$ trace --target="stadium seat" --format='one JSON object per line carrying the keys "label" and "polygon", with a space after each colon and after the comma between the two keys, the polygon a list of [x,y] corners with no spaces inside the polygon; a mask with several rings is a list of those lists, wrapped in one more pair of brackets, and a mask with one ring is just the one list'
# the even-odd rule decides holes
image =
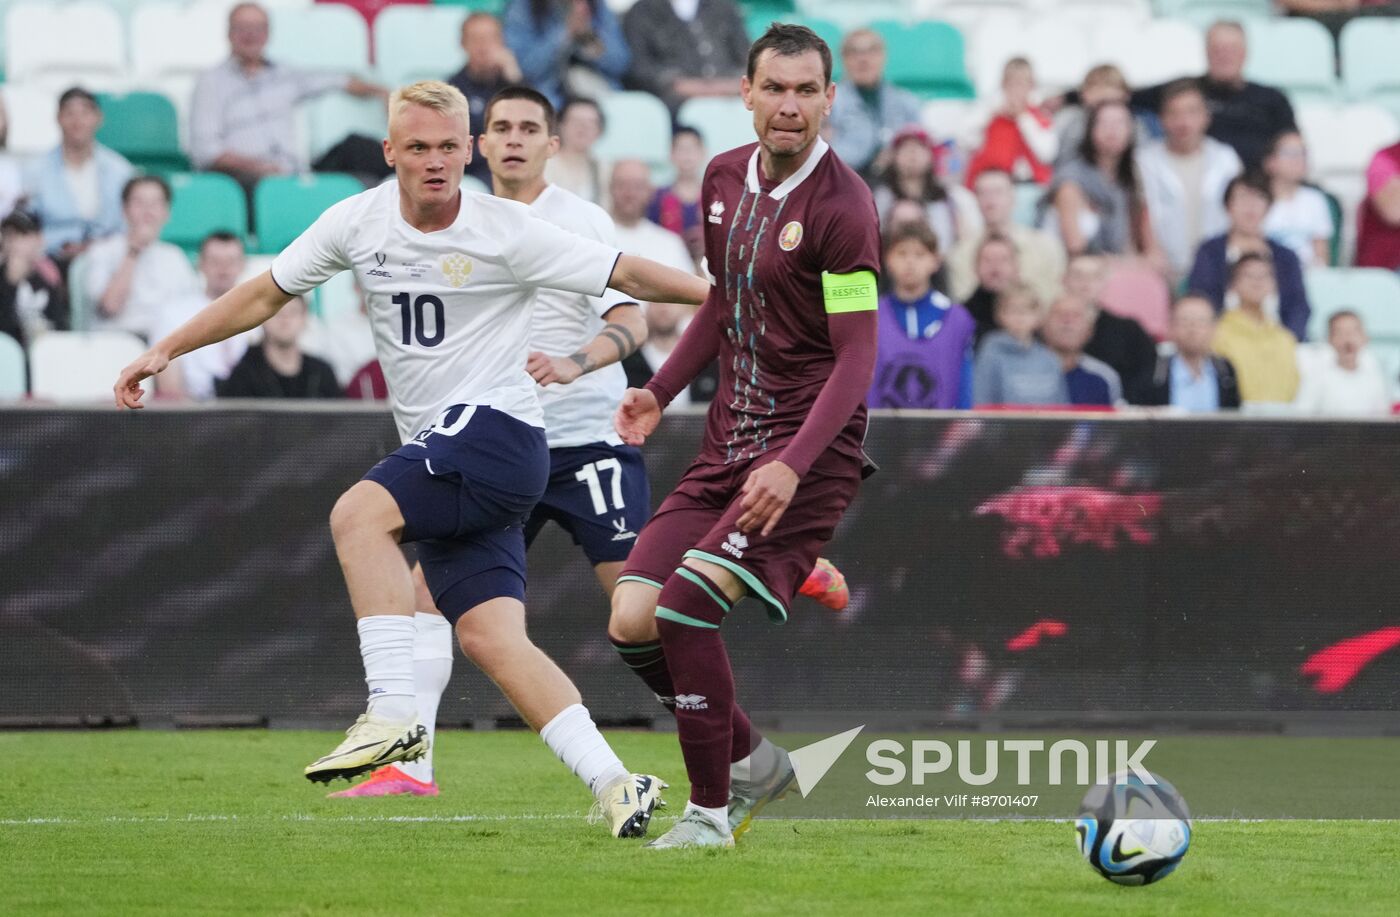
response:
{"label": "stadium seat", "polygon": [[[1035,0],[916,0],[911,11],[917,20],[936,19],[951,23],[970,31],[978,29],[990,20],[1025,21],[1031,14]],[[852,4],[859,9],[860,4]]]}
{"label": "stadium seat", "polygon": [[89,0],[61,3],[22,2],[10,6],[5,12],[5,56],[8,81],[29,83],[39,82],[64,88],[79,83],[92,89],[120,86],[127,73],[125,29],[121,18],[109,4]]}
{"label": "stadium seat", "polygon": [[989,23],[977,29],[970,39],[970,70],[979,95],[990,97],[999,91],[1004,65],[1011,57],[1022,56],[1031,61],[1039,85],[1046,90],[1060,90],[1077,87],[1084,75],[1085,61],[1091,59],[1089,38],[1082,23],[1046,16],[1037,19],[1029,27],[1022,29],[1007,29],[996,23]]}
{"label": "stadium seat", "polygon": [[[153,80],[170,76],[183,77],[192,87],[193,78],[200,72],[217,64],[229,55],[227,35],[228,6],[206,2],[196,2],[185,5],[151,1],[136,8],[131,19],[131,57],[133,74],[138,83],[148,86]],[[184,97],[174,96],[178,106]]]}
{"label": "stadium seat", "polygon": [[1393,272],[1374,268],[1314,268],[1305,273],[1305,282],[1312,311],[1309,323],[1308,335],[1310,340],[1325,342],[1328,318],[1341,309],[1351,309],[1361,316],[1370,337],[1378,341],[1400,344],[1400,277]]}
{"label": "stadium seat", "polygon": [[740,98],[692,98],[681,105],[677,118],[679,122],[696,128],[704,139],[707,152],[711,156],[755,141],[752,114],[746,110]]}
{"label": "stadium seat", "polygon": [[442,79],[458,71],[463,65],[464,55],[460,45],[461,25],[471,10],[463,6],[403,6],[386,8],[376,19],[373,30],[376,66],[381,80],[388,85],[397,86],[425,78]]}
{"label": "stadium seat", "polygon": [[306,69],[367,75],[370,69],[369,32],[364,19],[354,10],[338,4],[320,4],[302,8],[275,8],[271,10],[271,34],[266,53],[270,59],[291,62]]}
{"label": "stadium seat", "polygon": [[119,95],[104,94],[98,98],[104,114],[103,124],[97,135],[98,141],[120,153],[143,171],[164,174],[188,170],[190,163],[180,148],[178,115],[172,102],[162,94],[147,92],[133,92]]}
{"label": "stadium seat", "polygon": [[[843,33],[858,27],[868,26],[880,19],[902,21],[909,17],[908,0],[866,0],[860,3],[851,3],[846,0],[803,0],[798,4],[802,17],[791,17],[787,20],[811,25],[803,20],[808,16],[831,22]],[[835,54],[839,44],[827,39]]]}
{"label": "stadium seat", "polygon": [[1335,47],[1331,34],[1319,23],[1309,19],[1292,18],[1276,20],[1254,20],[1246,22],[1249,51],[1244,74],[1251,80],[1279,88],[1296,100],[1332,100],[1338,93]]}
{"label": "stadium seat", "polygon": [[357,98],[341,93],[327,93],[307,102],[303,111],[310,161],[314,162],[324,153],[351,134],[360,134],[377,141],[387,136],[387,109],[384,101],[376,98]]}
{"label": "stadium seat", "polygon": [[1185,76],[1195,76],[1205,72],[1205,57],[1203,36],[1195,26],[1179,21],[1155,20],[1147,24],[1135,26],[1112,21],[1095,27],[1092,32],[1090,61],[1115,63],[1122,70],[1131,86],[1150,85]]}
{"label": "stadium seat", "polygon": [[246,196],[242,188],[234,179],[219,173],[196,173],[192,174],[177,174],[170,177],[173,194],[171,217],[162,233],[162,239],[191,252],[196,251],[201,242],[210,232],[222,230],[232,232],[244,239],[248,233]]}
{"label": "stadium seat", "polygon": [[1310,104],[1297,108],[1297,121],[1307,144],[1314,178],[1339,197],[1350,217],[1364,193],[1364,173],[1375,152],[1400,138],[1400,128],[1395,117],[1385,109],[1374,105],[1351,105],[1345,106]]}
{"label": "stadium seat", "polygon": [[1171,304],[1170,292],[1165,282],[1157,272],[1147,265],[1133,262],[1121,262],[1110,269],[1101,297],[1104,307],[1113,314],[1134,319],[1158,341],[1167,337]]}
{"label": "stadium seat", "polygon": [[7,84],[2,87],[6,115],[8,120],[6,150],[13,155],[29,157],[45,153],[59,145],[61,135],[56,119],[58,91],[51,89]]}
{"label": "stadium seat", "polygon": [[1364,101],[1383,106],[1400,119],[1400,57],[1396,53],[1400,45],[1400,21],[1365,18],[1352,20],[1345,26],[1340,35],[1340,52],[1343,84],[1348,97],[1355,101]]}
{"label": "stadium seat", "polygon": [[263,179],[256,187],[254,197],[258,250],[265,253],[280,252],[330,206],[341,200],[364,190],[360,182],[347,175],[332,173],[318,173],[304,176],[275,176]]}
{"label": "stadium seat", "polygon": [[1029,8],[1042,16],[1052,16],[1061,21],[1070,20],[1081,24],[1114,20],[1126,23],[1145,23],[1153,17],[1152,5],[1147,0],[1031,0]]}
{"label": "stadium seat", "polygon": [[[67,332],[53,331],[40,336],[30,348],[31,392],[33,398],[63,402],[111,402],[113,382],[121,370],[144,352],[146,345],[135,335],[118,331],[90,332]],[[149,392],[151,384],[148,379],[142,386]]]}
{"label": "stadium seat", "polygon": [[1013,213],[1013,223],[1031,228],[1038,228],[1036,219],[1038,206],[1041,200],[1045,195],[1045,189],[1041,186],[1030,183],[1018,183],[1015,187],[1015,201]]}
{"label": "stadium seat", "polygon": [[0,333],[0,401],[16,400],[24,397],[27,393],[26,378],[26,357],[23,347],[14,338]]}
{"label": "stadium seat", "polygon": [[1184,19],[1203,26],[1222,19],[1236,20],[1269,18],[1274,14],[1272,0],[1154,0],[1158,15],[1164,18]]}
{"label": "stadium seat", "polygon": [[891,82],[908,89],[923,98],[945,98],[968,99],[976,97],[976,93],[967,73],[962,33],[955,27],[945,22],[920,22],[910,25],[890,20],[872,22],[871,27],[882,35],[887,45],[888,55],[885,77]]}
{"label": "stadium seat", "polygon": [[599,100],[607,127],[594,149],[594,153],[601,161],[614,161],[625,158],[641,159],[655,170],[666,167],[669,160],[671,129],[670,111],[657,97],[645,92],[617,92]]}
{"label": "stadium seat", "polygon": [[[464,7],[470,12],[485,12],[499,16],[503,11],[505,4],[505,0],[434,0],[434,5]],[[610,8],[617,10],[626,8],[615,6],[610,3]]]}

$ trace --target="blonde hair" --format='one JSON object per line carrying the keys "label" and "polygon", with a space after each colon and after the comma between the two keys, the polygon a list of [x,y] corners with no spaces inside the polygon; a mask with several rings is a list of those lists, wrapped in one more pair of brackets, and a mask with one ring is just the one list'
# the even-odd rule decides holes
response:
{"label": "blonde hair", "polygon": [[470,133],[470,106],[462,92],[453,86],[439,80],[424,80],[396,89],[389,98],[389,125],[410,106],[416,105],[430,109],[444,115],[460,117],[468,133]]}

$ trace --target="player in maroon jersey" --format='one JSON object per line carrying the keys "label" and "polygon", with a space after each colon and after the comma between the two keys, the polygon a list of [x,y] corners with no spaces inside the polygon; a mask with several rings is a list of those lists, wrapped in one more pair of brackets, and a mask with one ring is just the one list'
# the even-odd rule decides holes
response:
{"label": "player in maroon jersey", "polygon": [[760,141],[717,156],[707,170],[702,191],[706,257],[715,285],[673,355],[644,389],[628,389],[615,420],[623,440],[638,446],[656,427],[666,406],[711,359],[719,358],[720,386],[709,412],[701,453],[640,534],[614,593],[610,634],[625,660],[664,702],[673,702],[692,789],[691,802],[675,827],[649,847],[731,846],[763,805],[784,795],[795,778],[786,752],[756,734],[735,701],[735,687],[719,628],[733,603],[746,594],[761,599],[774,621],[786,620],[787,608],[859,487],[864,461],[865,406],[876,358],[877,290],[880,244],[876,211],[868,188],[817,134],[834,97],[830,49],[815,33],[802,26],[775,24],[752,46],[741,90]]}

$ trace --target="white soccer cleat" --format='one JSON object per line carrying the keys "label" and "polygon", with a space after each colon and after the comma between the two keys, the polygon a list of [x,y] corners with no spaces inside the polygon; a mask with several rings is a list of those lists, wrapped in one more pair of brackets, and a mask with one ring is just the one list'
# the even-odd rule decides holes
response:
{"label": "white soccer cleat", "polygon": [[660,792],[669,786],[658,777],[652,775],[632,774],[616,781],[604,791],[602,798],[596,802],[589,817],[590,823],[606,819],[611,835],[619,838],[644,837],[656,806],[666,806]]}
{"label": "white soccer cleat", "polygon": [[361,715],[346,733],[346,737],[334,751],[309,765],[304,772],[307,779],[314,782],[325,783],[338,778],[349,779],[388,764],[416,760],[428,752],[429,744],[426,728],[415,718],[407,722],[389,720],[367,713]]}
{"label": "white soccer cleat", "polygon": [[645,845],[649,849],[673,849],[710,847],[731,848],[735,846],[734,837],[701,812],[690,808],[669,831]]}
{"label": "white soccer cleat", "polygon": [[752,821],[768,804],[782,799],[790,792],[796,779],[796,775],[786,750],[773,745],[777,755],[777,761],[772,771],[765,778],[755,781],[740,779],[731,772],[731,782],[728,811],[730,828],[734,838],[738,838],[751,827]]}

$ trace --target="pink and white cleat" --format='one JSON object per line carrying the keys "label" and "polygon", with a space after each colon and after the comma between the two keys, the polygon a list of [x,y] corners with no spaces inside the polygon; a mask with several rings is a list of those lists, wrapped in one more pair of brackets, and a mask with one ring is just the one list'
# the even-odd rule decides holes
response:
{"label": "pink and white cleat", "polygon": [[426,783],[410,776],[395,766],[390,765],[374,770],[368,779],[348,789],[328,794],[328,798],[359,798],[407,795],[434,797],[439,795],[439,788],[435,782]]}

